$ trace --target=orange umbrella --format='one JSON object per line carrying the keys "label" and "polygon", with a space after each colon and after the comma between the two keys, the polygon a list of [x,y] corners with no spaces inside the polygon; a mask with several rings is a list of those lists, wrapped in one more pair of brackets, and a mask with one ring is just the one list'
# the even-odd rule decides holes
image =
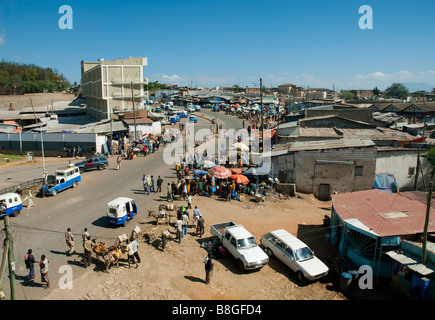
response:
{"label": "orange umbrella", "polygon": [[238,174],[234,174],[236,175],[231,175],[231,177],[229,177],[237,183],[240,184],[245,184],[245,185],[249,183],[249,179],[246,176]]}

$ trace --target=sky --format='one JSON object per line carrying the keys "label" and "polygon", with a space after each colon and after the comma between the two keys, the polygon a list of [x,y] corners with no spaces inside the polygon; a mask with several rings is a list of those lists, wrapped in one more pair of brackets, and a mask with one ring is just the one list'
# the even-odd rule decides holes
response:
{"label": "sky", "polygon": [[[182,0],[70,1],[66,0],[30,1],[0,0],[0,58],[5,60],[54,68],[70,81],[80,83],[80,61],[110,60],[131,57],[148,57],[148,66],[143,69],[148,80],[180,85],[207,86],[239,86],[258,87],[260,77],[265,87],[276,87],[281,84],[290,83],[306,88],[320,87],[334,89],[372,89],[376,86],[382,90],[396,82],[407,84],[409,89],[416,87],[424,89],[435,88],[435,1],[411,0],[327,0],[296,1],[292,0],[234,0],[228,1]],[[58,12],[63,4],[72,8],[72,29],[61,29],[58,24],[66,12]],[[363,4],[372,8],[373,29],[360,29],[360,19],[366,19],[367,11],[358,11]]]}

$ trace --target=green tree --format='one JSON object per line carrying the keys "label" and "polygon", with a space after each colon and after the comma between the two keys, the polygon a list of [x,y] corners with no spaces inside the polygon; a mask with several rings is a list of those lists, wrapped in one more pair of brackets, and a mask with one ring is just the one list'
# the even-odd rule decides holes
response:
{"label": "green tree", "polygon": [[374,96],[378,97],[380,95],[380,91],[376,86],[373,90],[373,92]]}
{"label": "green tree", "polygon": [[399,83],[394,83],[384,91],[387,98],[394,98],[403,100],[405,99],[409,96],[409,92],[408,90],[403,84]]}
{"label": "green tree", "polygon": [[347,100],[353,100],[357,98],[357,96],[351,92],[349,91],[343,91],[340,96],[340,98]]}

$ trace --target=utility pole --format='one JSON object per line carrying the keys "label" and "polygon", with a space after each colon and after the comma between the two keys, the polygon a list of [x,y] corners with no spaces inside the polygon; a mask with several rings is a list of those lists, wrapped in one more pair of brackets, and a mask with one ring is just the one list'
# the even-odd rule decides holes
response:
{"label": "utility pole", "polygon": [[5,243],[5,251],[7,247],[8,255],[8,260],[9,272],[10,284],[11,300],[16,300],[15,274],[15,265],[13,251],[13,245],[12,238],[9,221],[9,215],[5,215],[4,217],[5,229],[6,236]]}
{"label": "utility pole", "polygon": [[427,200],[426,217],[425,221],[423,237],[422,256],[422,263],[424,264],[426,263],[427,249],[427,245],[428,227],[430,218],[430,214],[431,204],[432,194],[433,182],[429,182],[429,191]]}
{"label": "utility pole", "polygon": [[[42,126],[43,124],[41,120],[40,132],[41,148],[41,149],[43,164],[43,175],[41,176],[45,177],[46,168],[45,167],[44,147],[43,142],[43,137]],[[31,98],[30,97],[30,101],[34,115],[35,119],[36,124],[38,120],[37,119],[36,114],[33,103]]]}
{"label": "utility pole", "polygon": [[420,146],[418,146],[418,153],[417,164],[415,180],[414,185],[414,191],[417,191],[417,185],[418,179],[420,168]]}
{"label": "utility pole", "polygon": [[264,141],[264,118],[263,101],[263,92],[262,87],[263,89],[262,82],[262,78],[260,78],[260,86],[261,104],[261,138],[262,136],[261,143],[261,149],[263,149]]}
{"label": "utility pole", "polygon": [[136,123],[136,114],[134,102],[133,86],[133,82],[131,82],[131,93],[133,109],[134,125],[134,135],[135,141],[137,140],[137,136]]}

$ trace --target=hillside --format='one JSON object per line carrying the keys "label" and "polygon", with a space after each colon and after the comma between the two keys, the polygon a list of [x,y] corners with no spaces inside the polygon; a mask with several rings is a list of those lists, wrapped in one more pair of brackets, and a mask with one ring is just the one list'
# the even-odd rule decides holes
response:
{"label": "hillside", "polygon": [[55,69],[39,67],[33,64],[21,64],[14,62],[7,62],[3,60],[0,63],[0,94],[20,94],[29,93],[58,92],[67,89],[70,85],[67,79]]}

